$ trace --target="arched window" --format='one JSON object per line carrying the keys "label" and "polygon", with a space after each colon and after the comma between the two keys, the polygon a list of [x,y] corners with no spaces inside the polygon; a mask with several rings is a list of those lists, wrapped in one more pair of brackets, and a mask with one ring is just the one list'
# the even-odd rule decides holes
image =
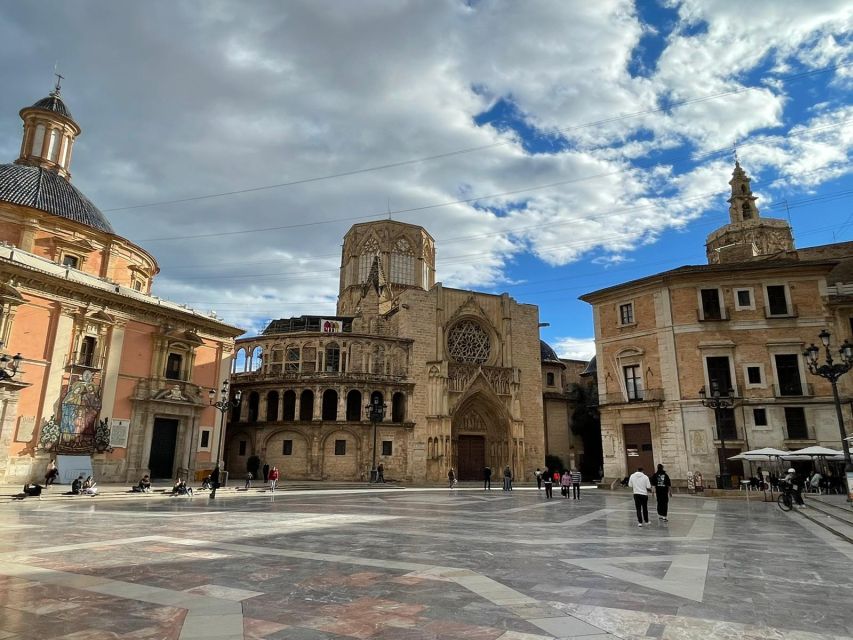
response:
{"label": "arched window", "polygon": [[392,422],[397,423],[401,423],[405,421],[406,409],[406,395],[401,392],[395,392],[392,397]]}
{"label": "arched window", "polygon": [[298,372],[300,365],[300,347],[293,345],[289,345],[285,350],[285,372]]}
{"label": "arched window", "polygon": [[236,353],[233,361],[232,372],[235,373],[241,373],[246,371],[247,358],[245,349],[240,348]]}
{"label": "arched window", "polygon": [[327,345],[325,351],[325,372],[338,372],[340,369],[340,348],[338,343],[332,342]]}
{"label": "arched window", "polygon": [[374,238],[370,238],[363,246],[359,257],[358,270],[358,282],[363,283],[367,281],[375,256],[378,255],[379,249],[378,241]]}
{"label": "arched window", "polygon": [[384,349],[380,346],[376,346],[373,351],[371,373],[376,374],[385,374],[385,354]]}
{"label": "arched window", "polygon": [[259,415],[259,394],[253,391],[249,394],[248,415],[248,421],[251,423],[257,422]]}
{"label": "arched window", "polygon": [[742,206],[743,218],[743,219],[747,219],[751,218],[751,210],[748,202],[744,202]]}
{"label": "arched window", "polygon": [[39,124],[36,128],[31,149],[31,154],[37,156],[41,156],[44,141],[45,133],[45,128],[43,124]]}
{"label": "arched window", "polygon": [[277,421],[278,419],[279,396],[277,391],[270,391],[267,395],[266,420],[269,421]]}
{"label": "arched window", "polygon": [[61,139],[59,131],[51,128],[48,151],[48,159],[52,162],[57,162]]}
{"label": "arched window", "polygon": [[299,421],[311,421],[313,418],[314,394],[311,390],[306,389],[302,391],[300,398],[300,404]]}
{"label": "arched window", "polygon": [[295,413],[296,401],[296,393],[292,390],[288,390],[283,393],[282,399],[283,407],[283,421],[294,421],[296,417]]}
{"label": "arched window", "polygon": [[346,420],[348,421],[357,422],[362,420],[363,411],[362,404],[362,396],[360,391],[356,390],[352,390],[347,394],[346,415]]}
{"label": "arched window", "polygon": [[316,371],[317,362],[317,348],[313,346],[305,346],[302,350],[302,355],[301,372],[312,372]]}
{"label": "arched window", "polygon": [[337,411],[338,395],[336,391],[332,389],[328,389],[324,391],[322,398],[322,420],[327,421],[335,421],[337,418]]}
{"label": "arched window", "polygon": [[391,254],[390,277],[391,282],[400,284],[411,285],[415,285],[415,257],[408,240],[401,238],[396,241]]}
{"label": "arched window", "polygon": [[546,385],[549,386],[554,386],[554,373],[550,372],[549,371],[546,375]]}
{"label": "arched window", "polygon": [[257,371],[261,368],[262,356],[263,351],[262,347],[258,346],[253,349],[251,354],[250,371]]}

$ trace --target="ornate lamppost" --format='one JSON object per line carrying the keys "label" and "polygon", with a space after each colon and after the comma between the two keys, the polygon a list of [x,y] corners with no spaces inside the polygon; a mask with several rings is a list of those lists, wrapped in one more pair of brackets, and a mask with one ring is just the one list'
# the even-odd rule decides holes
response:
{"label": "ornate lamppost", "polygon": [[715,424],[718,437],[721,443],[721,457],[719,461],[720,473],[720,488],[725,489],[730,488],[730,475],[727,468],[727,456],[724,431],[722,427],[721,414],[723,411],[733,408],[736,399],[732,388],[727,389],[726,394],[722,396],[717,383],[712,381],[711,385],[712,389],[711,397],[708,397],[704,386],[700,389],[699,394],[702,399],[702,405],[713,410],[715,418]]}
{"label": "ornate lamppost", "polygon": [[225,428],[225,416],[228,411],[239,406],[242,393],[239,389],[235,392],[233,400],[229,398],[229,380],[224,380],[220,392],[220,399],[216,401],[216,389],[209,389],[209,404],[217,409],[221,413],[220,432],[218,442],[216,464],[220,465],[222,461],[222,448],[223,436]]}
{"label": "ornate lamppost", "polygon": [[0,340],[0,381],[11,380],[17,375],[22,357],[19,352],[11,358],[2,351],[4,343]]}
{"label": "ornate lamppost", "polygon": [[[837,386],[838,379],[853,368],[853,345],[846,339],[838,350],[841,362],[834,362],[830,345],[831,334],[825,329],[818,334],[825,351],[825,362],[821,363],[819,359],[820,355],[820,348],[813,343],[804,352],[809,370],[813,374],[825,378],[831,383],[836,411],[837,419],[845,461],[845,472],[853,471],[853,463],[851,459],[850,444],[845,431],[842,408]],[[848,497],[850,487],[848,486]]]}
{"label": "ornate lamppost", "polygon": [[382,401],[382,397],[378,393],[373,395],[370,403],[366,407],[367,415],[372,424],[373,430],[372,463],[370,475],[370,482],[376,482],[378,478],[376,459],[377,452],[376,448],[377,428],[377,424],[383,421],[386,413],[387,405]]}

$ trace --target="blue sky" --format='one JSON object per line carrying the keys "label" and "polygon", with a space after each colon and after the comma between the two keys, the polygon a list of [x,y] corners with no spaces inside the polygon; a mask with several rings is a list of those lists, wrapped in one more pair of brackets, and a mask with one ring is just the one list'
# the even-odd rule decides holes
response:
{"label": "blue sky", "polygon": [[752,179],[762,216],[790,217],[799,247],[853,238],[853,181],[849,167],[853,128],[851,32],[853,13],[849,2],[752,2],[708,0],[564,2],[558,1],[367,0],[357,3],[309,1],[107,3],[82,1],[0,4],[0,161],[13,161],[20,142],[19,109],[48,93],[55,60],[66,77],[62,94],[84,131],[74,148],[73,182],[107,214],[119,232],[152,252],[162,265],[154,293],[219,315],[254,332],[272,318],[334,312],[341,239],[351,223],[387,216],[424,225],[437,240],[438,277],[445,285],[512,294],[518,301],[539,304],[544,338],[568,358],[591,354],[591,309],[576,298],[585,292],[687,263],[703,263],[705,235],[728,220],[725,194],[733,163],[733,147]]}

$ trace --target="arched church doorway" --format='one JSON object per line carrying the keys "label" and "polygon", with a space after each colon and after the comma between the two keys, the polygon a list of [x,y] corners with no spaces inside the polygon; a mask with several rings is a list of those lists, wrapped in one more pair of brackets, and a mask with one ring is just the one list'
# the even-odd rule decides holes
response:
{"label": "arched church doorway", "polygon": [[[491,467],[495,476],[500,475],[499,471],[508,465],[512,466],[512,454],[510,446],[510,422],[505,410],[496,396],[490,397],[484,393],[476,393],[463,400],[453,415],[451,433],[453,448],[452,463],[460,480],[481,480],[484,466]],[[514,474],[521,470],[513,469]]]}

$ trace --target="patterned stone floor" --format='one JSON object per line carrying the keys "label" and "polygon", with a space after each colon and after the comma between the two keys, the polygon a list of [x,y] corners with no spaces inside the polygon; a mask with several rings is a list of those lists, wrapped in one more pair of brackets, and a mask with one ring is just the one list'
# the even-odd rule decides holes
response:
{"label": "patterned stone floor", "polygon": [[588,491],[581,502],[556,498],[547,502],[538,491],[399,490],[386,492],[281,492],[273,495],[159,500],[19,502],[0,505],[0,639],[203,639],[540,640],[559,638],[818,640],[853,638],[853,549],[796,514],[784,514],[772,504],[676,497],[671,504],[670,522],[637,529],[630,494]]}

